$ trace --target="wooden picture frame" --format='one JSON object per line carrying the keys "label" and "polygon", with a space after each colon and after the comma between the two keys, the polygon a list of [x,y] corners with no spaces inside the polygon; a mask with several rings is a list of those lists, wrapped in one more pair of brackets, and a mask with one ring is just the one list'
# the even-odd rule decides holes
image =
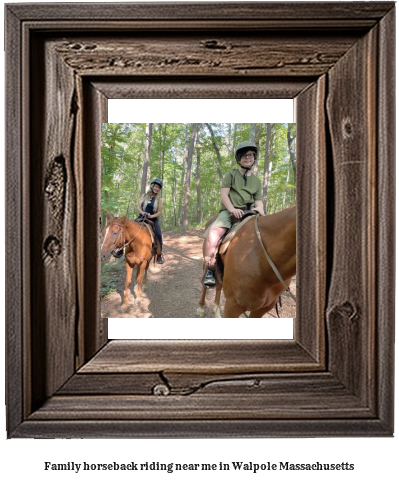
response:
{"label": "wooden picture frame", "polygon": [[[395,159],[394,68],[395,2],[270,3],[135,4],[10,4],[6,6],[6,213],[7,427],[9,437],[61,438],[65,437],[393,436],[394,308],[394,169]],[[109,341],[106,322],[99,314],[100,123],[106,120],[107,98],[164,98],[248,98],[294,98],[296,107],[298,177],[298,290],[294,340],[282,341]]]}

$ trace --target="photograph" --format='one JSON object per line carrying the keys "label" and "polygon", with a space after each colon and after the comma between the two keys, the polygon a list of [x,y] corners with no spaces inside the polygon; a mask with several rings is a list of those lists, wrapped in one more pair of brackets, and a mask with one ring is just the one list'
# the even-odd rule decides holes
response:
{"label": "photograph", "polygon": [[184,318],[207,317],[294,318],[296,297],[296,123],[103,123],[101,129],[101,313],[103,318]]}

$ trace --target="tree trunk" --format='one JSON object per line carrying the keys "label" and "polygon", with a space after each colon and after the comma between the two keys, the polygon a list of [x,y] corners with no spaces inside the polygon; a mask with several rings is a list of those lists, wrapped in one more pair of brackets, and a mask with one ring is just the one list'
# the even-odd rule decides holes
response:
{"label": "tree trunk", "polygon": [[167,125],[165,122],[164,127],[164,129],[162,139],[162,148],[161,167],[161,178],[163,181],[164,177],[165,157],[166,136],[167,134]]}
{"label": "tree trunk", "polygon": [[228,149],[230,157],[230,164],[234,167],[236,162],[235,160],[235,156],[236,136],[237,124],[229,124],[229,140]]}
{"label": "tree trunk", "polygon": [[288,188],[289,181],[290,177],[290,168],[288,168],[287,174],[286,183],[284,191],[283,196],[282,208],[280,209],[284,209],[286,206],[286,199]]}
{"label": "tree trunk", "polygon": [[147,181],[151,150],[152,141],[152,137],[153,123],[148,123],[150,124],[146,124],[146,133],[145,152],[145,156],[142,175],[141,186],[141,195],[145,194],[146,190]]}
{"label": "tree trunk", "polygon": [[[165,123],[163,127],[163,131],[160,146],[160,174],[158,177],[164,182],[164,177],[165,155],[166,136],[167,128],[167,124]],[[163,205],[166,211],[168,207],[167,202],[167,194],[170,194],[169,189],[166,185],[163,184],[162,191],[162,197]],[[162,221],[165,221],[167,216],[165,210],[159,218],[162,218]],[[159,132],[161,133],[162,129],[162,124],[160,124]]]}
{"label": "tree trunk", "polygon": [[263,206],[266,212],[268,192],[270,179],[270,175],[272,163],[271,158],[271,134],[272,124],[267,122],[266,137],[265,149],[264,162],[264,166],[263,191]]}
{"label": "tree trunk", "polygon": [[256,134],[256,125],[255,123],[251,123],[250,126],[249,139],[251,142],[255,142]]}
{"label": "tree trunk", "polygon": [[293,173],[296,181],[296,154],[295,145],[296,137],[293,133],[294,127],[295,129],[295,124],[289,123],[288,125],[287,136],[288,148],[290,159],[291,166],[293,170]]}
{"label": "tree trunk", "polygon": [[212,143],[216,156],[217,159],[216,168],[220,181],[222,181],[223,177],[223,174],[221,168],[222,164],[222,160],[218,146],[217,146],[213,130],[211,126],[212,125],[208,123],[204,124],[206,125],[211,135],[211,139]]}
{"label": "tree trunk", "polygon": [[197,127],[197,123],[192,124],[192,128],[188,150],[187,161],[187,166],[185,182],[185,197],[184,201],[183,224],[183,230],[186,231],[188,226],[188,215],[189,207],[190,189],[190,185],[192,165],[194,147],[196,136]]}
{"label": "tree trunk", "polygon": [[189,124],[185,124],[185,142],[184,149],[183,164],[181,176],[181,181],[180,188],[181,188],[179,196],[178,221],[178,223],[179,227],[182,223],[183,205],[183,192],[187,162],[188,150],[188,128]]}
{"label": "tree trunk", "polygon": [[177,187],[176,176],[176,161],[175,159],[174,168],[173,188],[173,213],[174,225],[176,228],[177,224],[176,204],[176,196],[177,190],[176,185]]}
{"label": "tree trunk", "polygon": [[200,155],[201,143],[200,145],[201,130],[202,124],[198,124],[197,136],[196,145],[196,154],[197,158],[196,175],[197,200],[197,224],[201,223],[202,219],[202,214],[201,193],[201,186],[200,159],[201,159]]}
{"label": "tree trunk", "polygon": [[258,173],[259,164],[260,146],[259,138],[260,130],[260,124],[250,124],[250,141],[254,142],[256,147],[257,147],[258,152],[258,156],[256,160],[252,169],[253,172],[256,176]]}

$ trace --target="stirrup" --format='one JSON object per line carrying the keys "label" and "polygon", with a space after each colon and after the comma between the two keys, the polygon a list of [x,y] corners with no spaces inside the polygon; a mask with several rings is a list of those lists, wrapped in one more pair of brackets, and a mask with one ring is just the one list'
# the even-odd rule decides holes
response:
{"label": "stirrup", "polygon": [[209,269],[207,269],[207,270],[204,277],[203,284],[204,286],[209,287],[213,287],[217,284],[216,283],[215,273]]}

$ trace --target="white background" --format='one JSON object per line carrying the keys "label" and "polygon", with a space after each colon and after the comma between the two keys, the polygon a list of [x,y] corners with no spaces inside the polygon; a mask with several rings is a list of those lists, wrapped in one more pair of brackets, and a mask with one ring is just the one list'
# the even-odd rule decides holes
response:
{"label": "white background", "polygon": [[[244,483],[259,486],[291,483],[297,486],[352,486],[398,485],[397,465],[399,454],[397,438],[343,439],[339,438],[301,439],[258,439],[152,440],[6,440],[5,425],[5,409],[1,417],[3,437],[2,442],[1,468],[2,478],[17,485],[27,482],[32,485],[59,486],[67,485],[86,486],[89,482],[101,486],[119,482],[123,485],[137,485],[146,482],[154,482],[176,486],[184,485],[201,486],[206,482],[216,486],[223,482],[235,486]],[[243,472],[177,472],[170,474],[163,472],[136,473],[92,472],[75,473],[71,472],[44,472],[44,460],[62,464],[69,461],[94,463],[123,462],[135,462],[139,463],[157,461],[167,463],[213,463],[239,461],[252,461],[258,463],[288,461],[293,463],[314,462],[318,461],[324,463],[347,462],[356,464],[353,472],[265,472],[256,474]],[[1,267],[2,277],[1,307],[4,311],[4,263]],[[2,49],[1,76],[1,86],[4,91],[4,53]],[[0,390],[4,397],[4,376],[2,372]],[[0,334],[2,353],[4,350],[4,334]],[[2,238],[0,255],[4,255],[4,236]],[[1,177],[1,190],[4,195],[4,178]],[[4,125],[2,121],[2,136],[4,141]],[[4,198],[0,198],[1,204],[4,205]],[[396,405],[396,418],[399,409]]]}
{"label": "white background", "polygon": [[[277,100],[273,99],[265,100],[252,99],[248,100],[214,99],[160,99],[158,100],[109,100],[108,107],[108,121],[114,123],[128,122],[133,123],[189,123],[193,122],[204,123],[211,121],[215,123],[271,123],[286,123],[294,121],[294,107],[293,100]],[[175,338],[188,339],[293,339],[293,319],[261,319],[251,320],[251,326],[246,326],[241,319],[191,319],[126,319],[111,318],[109,322],[109,328],[108,337],[115,339],[127,338],[146,339],[171,339]]]}

